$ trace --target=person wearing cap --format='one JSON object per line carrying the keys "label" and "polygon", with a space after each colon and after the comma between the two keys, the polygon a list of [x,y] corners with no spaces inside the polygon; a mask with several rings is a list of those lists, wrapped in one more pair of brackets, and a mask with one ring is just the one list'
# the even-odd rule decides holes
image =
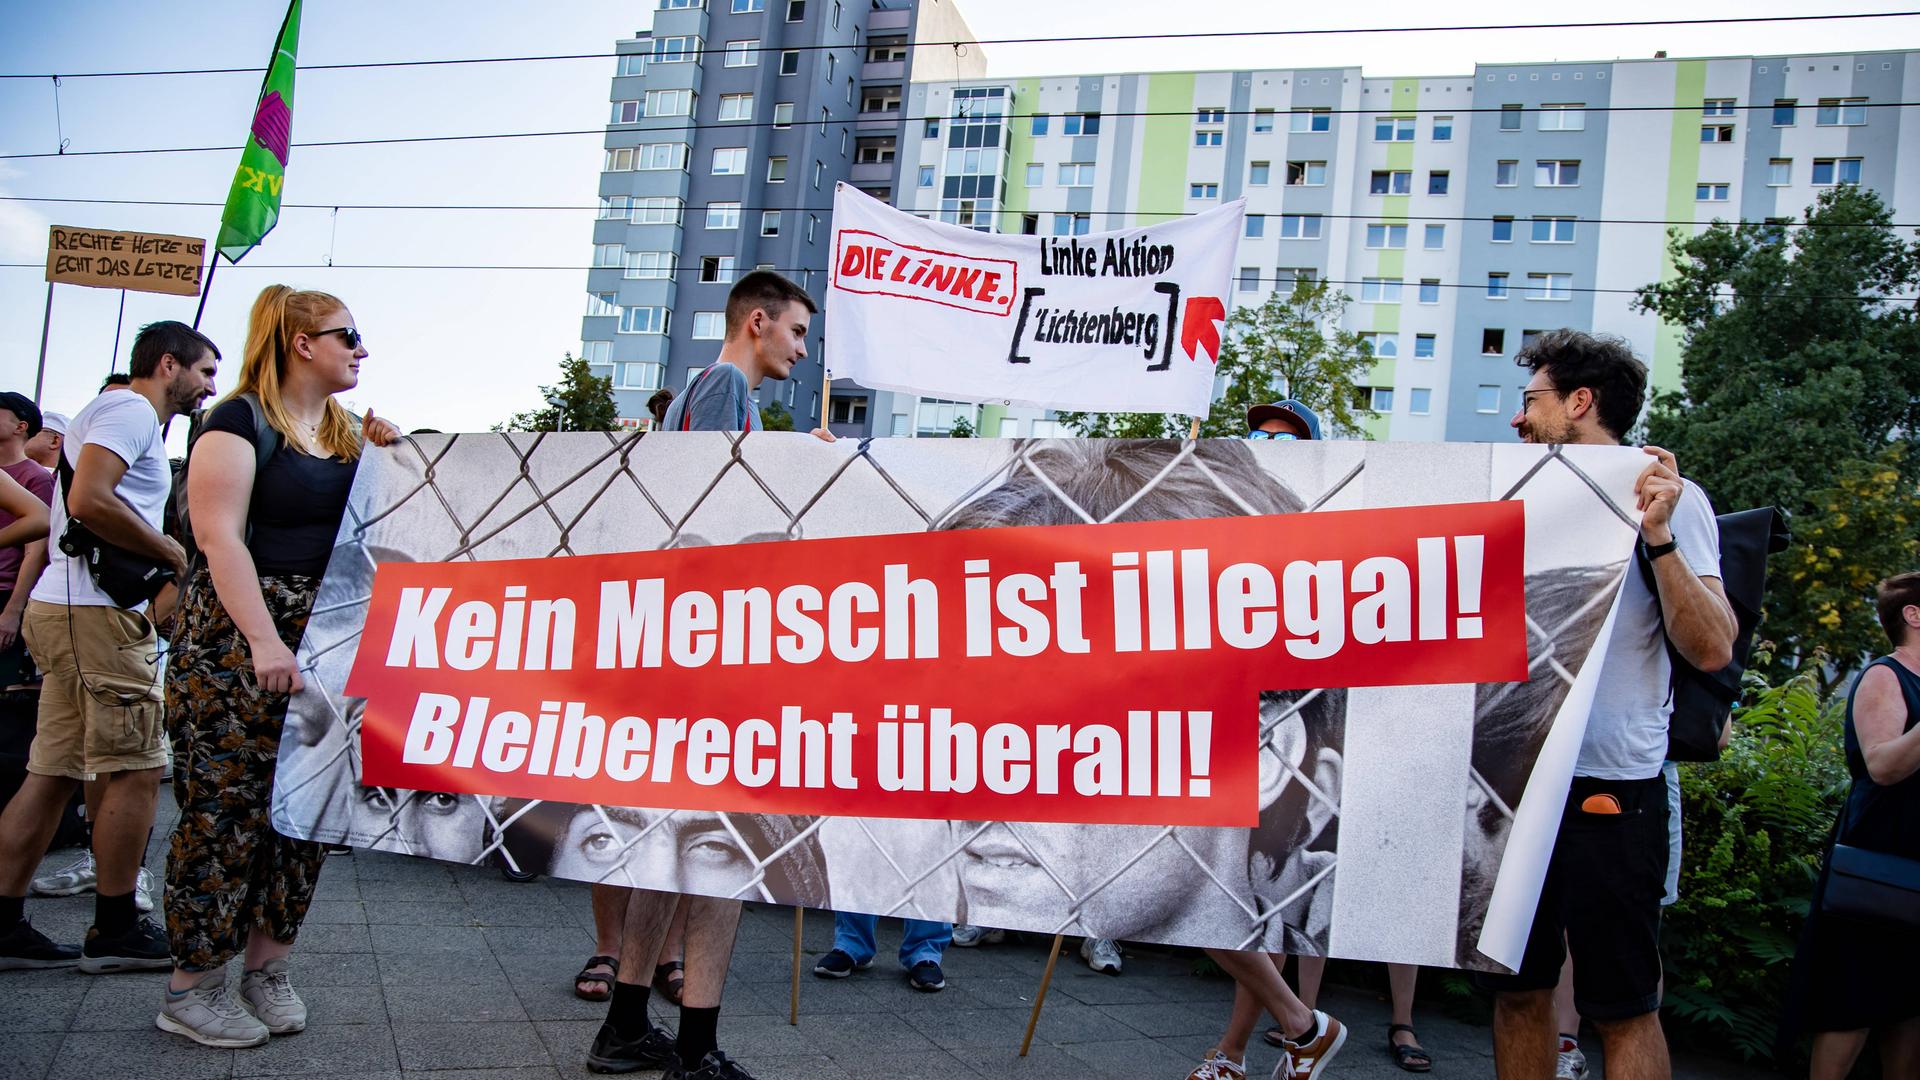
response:
{"label": "person wearing cap", "polygon": [[1288,399],[1250,407],[1247,412],[1248,439],[1303,440],[1321,440],[1321,432],[1319,420],[1313,410],[1297,400]]}
{"label": "person wearing cap", "polygon": [[42,415],[42,424],[40,432],[28,439],[25,446],[25,456],[51,473],[56,468],[59,454],[65,438],[70,418],[61,412],[45,411]]}
{"label": "person wearing cap", "polygon": [[[0,549],[0,690],[30,681],[34,673],[21,641],[21,626],[29,594],[47,562],[45,538]],[[17,392],[0,393],[0,470],[50,508],[55,484],[53,474],[29,457],[27,445],[44,432],[44,417],[32,400]],[[0,508],[0,529],[17,520],[14,515]]]}

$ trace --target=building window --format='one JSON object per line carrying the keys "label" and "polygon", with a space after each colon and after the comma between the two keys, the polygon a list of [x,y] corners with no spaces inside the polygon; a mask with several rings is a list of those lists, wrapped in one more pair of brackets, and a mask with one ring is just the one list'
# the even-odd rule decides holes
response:
{"label": "building window", "polygon": [[1481,351],[1482,355],[1502,355],[1504,351],[1504,328],[1487,328],[1483,330]]}
{"label": "building window", "polygon": [[1411,193],[1411,171],[1396,171],[1376,170],[1370,173],[1370,195],[1406,195]]}
{"label": "building window", "polygon": [[1078,163],[1070,162],[1060,164],[1058,170],[1059,184],[1064,187],[1092,187],[1094,183],[1095,163]]}
{"label": "building window", "polygon": [[706,209],[705,228],[712,230],[739,228],[740,202],[716,202],[708,204]]}
{"label": "building window", "polygon": [[1290,124],[1289,131],[1293,133],[1323,133],[1331,131],[1331,108],[1297,108],[1290,111]]}
{"label": "building window", "polygon": [[595,246],[595,250],[593,266],[597,268],[620,267],[624,265],[624,250],[621,244],[600,244]]}
{"label": "building window", "polygon": [[824,77],[824,81],[830,85],[834,80],[837,58],[833,52],[829,51],[825,54]]}
{"label": "building window", "polygon": [[1366,247],[1370,249],[1404,249],[1406,245],[1408,227],[1403,224],[1368,224],[1366,228]]}
{"label": "building window", "polygon": [[1562,187],[1579,186],[1579,160],[1546,160],[1536,162],[1535,187]]}
{"label": "building window", "polygon": [[645,66],[648,56],[643,53],[620,54],[617,61],[617,76],[643,76],[645,72]]}
{"label": "building window", "polygon": [[1418,300],[1419,304],[1433,305],[1439,303],[1441,286],[1439,279],[1421,279],[1418,288]]}
{"label": "building window", "polygon": [[663,251],[636,251],[626,253],[624,277],[631,279],[665,279],[671,276],[677,261],[676,253]]}
{"label": "building window", "polygon": [[1030,135],[1037,138],[1045,137],[1048,132],[1050,114],[1033,114],[1030,118]]}
{"label": "building window", "polygon": [[1220,107],[1204,108],[1196,110],[1196,118],[1195,123],[1199,125],[1219,125],[1225,123],[1225,109]]}
{"label": "building window", "polygon": [[1053,236],[1086,235],[1090,232],[1090,215],[1086,213],[1053,213]]}
{"label": "building window", "polygon": [[907,59],[908,47],[902,42],[888,42],[870,46],[867,53],[867,62],[872,63],[903,62]]}
{"label": "building window", "polygon": [[732,256],[702,256],[700,266],[699,280],[703,283],[730,284],[734,282],[736,271],[736,258]]}
{"label": "building window", "polygon": [[601,197],[599,201],[599,211],[596,217],[601,220],[614,220],[627,218],[630,212],[631,199],[627,196]]}
{"label": "building window", "polygon": [[1249,164],[1249,177],[1248,182],[1249,186],[1268,186],[1270,178],[1270,162],[1264,161],[1254,161]]}
{"label": "building window", "polygon": [[795,105],[791,102],[777,102],[774,108],[772,120],[772,126],[777,129],[790,128],[793,122]]}
{"label": "building window", "polygon": [[1254,111],[1253,128],[1254,133],[1271,133],[1274,129],[1274,110],[1270,108],[1259,108]]}
{"label": "building window", "polygon": [[1534,243],[1572,243],[1575,239],[1575,217],[1545,217],[1537,216],[1532,219],[1530,240]]}
{"label": "building window", "polygon": [[1261,284],[1259,267],[1240,267],[1238,285],[1239,290],[1248,292],[1257,291]]}
{"label": "building window", "polygon": [[1414,117],[1376,117],[1374,124],[1374,142],[1413,142],[1416,121]]}
{"label": "building window", "polygon": [[800,63],[800,53],[796,50],[783,50],[780,55],[778,73],[782,76],[791,76],[798,74]]}
{"label": "building window", "polygon": [[1217,199],[1219,195],[1219,185],[1215,183],[1190,183],[1189,188],[1189,199]]}
{"label": "building window", "polygon": [[926,120],[923,129],[923,138],[929,140],[938,139],[940,131],[940,121],[936,118]]}
{"label": "building window", "polygon": [[679,225],[682,219],[683,205],[682,201],[675,197],[634,197],[630,214],[630,222],[634,224],[662,224]]}
{"label": "building window", "polygon": [[768,159],[767,174],[766,178],[768,183],[783,183],[787,180],[788,158],[784,156],[775,156]]}
{"label": "building window", "polygon": [[1326,182],[1326,161],[1287,161],[1286,185],[1291,186],[1323,186]]}
{"label": "building window", "polygon": [[1812,181],[1813,186],[1857,185],[1861,182],[1862,158],[1817,158],[1813,160]]}
{"label": "building window", "polygon": [[619,310],[619,319],[618,332],[630,334],[666,334],[669,320],[667,309],[662,307],[624,307]]}
{"label": "building window", "polygon": [[1454,121],[1452,116],[1441,115],[1432,117],[1431,140],[1435,142],[1450,142],[1452,138]]}
{"label": "building window", "polygon": [[865,424],[868,410],[868,400],[864,398],[836,396],[829,399],[829,423],[838,424]]}
{"label": "building window", "polygon": [[1317,279],[1317,271],[1313,268],[1283,268],[1278,269],[1276,276],[1276,283],[1282,295],[1291,296],[1301,285],[1309,285]]}
{"label": "building window", "polygon": [[1450,173],[1445,170],[1429,171],[1427,190],[1428,195],[1441,196],[1447,195],[1449,191]]}
{"label": "building window", "polygon": [[1522,124],[1522,104],[1502,104],[1499,116],[1499,130],[1504,132],[1511,131],[1516,132],[1521,130]]}
{"label": "building window", "polygon": [[1409,414],[1414,415],[1429,415],[1432,389],[1424,388],[1411,388],[1409,399]]}
{"label": "building window", "polygon": [[807,219],[806,240],[810,244],[815,242],[817,229],[819,221],[818,215],[813,214],[809,214]]}
{"label": "building window", "polygon": [[1797,123],[1797,99],[1776,99],[1772,108],[1772,125],[1778,127],[1792,127]]}
{"label": "building window", "polygon": [[1496,385],[1483,385],[1478,386],[1476,396],[1476,412],[1483,414],[1498,414],[1500,410],[1500,387]]}
{"label": "building window", "polygon": [[1527,300],[1543,300],[1564,301],[1572,299],[1572,275],[1565,273],[1531,273],[1527,275],[1528,287]]}
{"label": "building window", "polygon": [[746,172],[747,150],[743,147],[735,148],[717,148],[713,151],[711,171],[713,175],[742,175]]}
{"label": "building window", "polygon": [[1289,214],[1281,216],[1281,228],[1280,237],[1284,239],[1319,239],[1322,234],[1322,216],[1317,214],[1305,215]]}
{"label": "building window", "polygon": [[1263,238],[1266,216],[1262,214],[1248,214],[1245,219],[1245,237],[1250,238]]}
{"label": "building window", "polygon": [[1696,200],[1702,202],[1727,202],[1729,195],[1729,185],[1725,183],[1702,183],[1696,185]]}
{"label": "building window", "polygon": [[604,366],[611,363],[611,341],[583,341],[580,356],[592,366]]}
{"label": "building window", "polygon": [[1393,392],[1392,388],[1378,387],[1367,388],[1363,387],[1359,389],[1362,395],[1362,405],[1370,411],[1377,413],[1390,413],[1393,408]]}
{"label": "building window", "polygon": [[1223,145],[1223,131],[1216,129],[1210,130],[1198,130],[1194,132],[1194,147],[1219,147]]}
{"label": "building window", "polygon": [[1028,163],[1025,170],[1025,186],[1029,188],[1035,188],[1044,186],[1045,165],[1041,163]]}
{"label": "building window", "polygon": [[1486,299],[1505,300],[1509,295],[1509,275],[1505,272],[1489,272],[1487,276],[1486,293]]}
{"label": "building window", "polygon": [[692,115],[693,107],[693,95],[691,90],[653,90],[646,93],[644,113],[648,116]]}
{"label": "building window", "polygon": [[[660,143],[640,146],[632,149],[631,169],[644,171],[685,169],[688,147],[682,143]],[[626,151],[614,151],[615,155]]]}
{"label": "building window", "polygon": [[613,101],[610,119],[610,124],[623,124],[636,122],[644,116],[643,103],[638,100]]}
{"label": "building window", "polygon": [[1491,241],[1498,243],[1512,242],[1514,219],[1510,216],[1494,216],[1491,222]]}
{"label": "building window", "polygon": [[1099,134],[1101,113],[1096,112],[1064,114],[1062,118],[1062,130],[1064,135],[1073,136],[1089,136]]}
{"label": "building window", "polygon": [[776,237],[780,235],[780,224],[781,216],[780,211],[768,210],[762,212],[761,217],[760,236],[765,237]]}
{"label": "building window", "polygon": [[731,0],[731,12],[737,14],[762,12],[765,8],[765,0]]}
{"label": "building window", "polygon": [[1820,126],[1857,126],[1866,124],[1866,97],[1851,97],[1847,98],[1823,98],[1818,100],[1816,124]]}
{"label": "building window", "polygon": [[1517,185],[1518,160],[1501,160],[1496,163],[1495,187],[1513,187]]}
{"label": "building window", "polygon": [[838,0],[834,0],[830,22],[832,29],[839,29],[842,12],[842,5]]}
{"label": "building window", "polygon": [[691,337],[696,340],[720,340],[724,338],[724,311],[701,311],[694,313]]}
{"label": "building window", "polygon": [[1437,343],[1437,335],[1429,333],[1421,333],[1415,335],[1415,349],[1413,354],[1415,359],[1432,359],[1436,357]]}
{"label": "building window", "polygon": [[654,39],[653,46],[652,63],[671,63],[697,61],[702,53],[703,45],[702,39],[696,36],[675,36]]}
{"label": "building window", "polygon": [[816,159],[812,177],[812,187],[816,190],[820,189],[823,178],[824,163]]}
{"label": "building window", "polygon": [[801,22],[805,19],[806,0],[789,0],[786,12],[786,22]]}
{"label": "building window", "polygon": [[829,107],[822,106],[820,113],[820,121],[817,127],[817,134],[821,137],[825,138],[831,120]]}
{"label": "building window", "polygon": [[1734,125],[1726,124],[1719,125],[1703,125],[1700,130],[1700,143],[1734,143]]}
{"label": "building window", "polygon": [[616,303],[616,293],[589,293],[586,315],[592,317],[614,316],[618,314],[618,309]]}
{"label": "building window", "polygon": [[1539,131],[1575,131],[1584,130],[1584,104],[1544,104],[1539,107],[1537,127]]}
{"label": "building window", "polygon": [[723,63],[725,67],[745,67],[757,65],[759,58],[759,50],[761,43],[759,39],[732,40],[726,44]]}
{"label": "building window", "polygon": [[657,363],[643,362],[629,362],[616,365],[619,375],[618,388],[627,390],[652,391],[660,389],[664,384],[665,365]]}
{"label": "building window", "polygon": [[1398,354],[1397,336],[1391,333],[1363,332],[1358,335],[1362,346],[1372,357],[1385,359],[1396,358]]}
{"label": "building window", "polygon": [[1403,281],[1397,278],[1363,278],[1360,298],[1362,303],[1385,303],[1398,304],[1401,300]]}
{"label": "building window", "polygon": [[1022,213],[1021,218],[1021,224],[1020,231],[1022,235],[1037,235],[1039,231],[1039,221],[1040,215],[1036,213]]}
{"label": "building window", "polygon": [[1736,115],[1736,100],[1731,98],[1712,98],[1703,100],[1702,112],[1705,117],[1732,117]]}
{"label": "building window", "polygon": [[1424,227],[1423,249],[1431,251],[1443,250],[1445,245],[1445,224],[1428,223]]}
{"label": "building window", "polygon": [[1768,186],[1788,186],[1791,182],[1791,175],[1792,159],[1775,158],[1769,160],[1768,173]]}
{"label": "building window", "polygon": [[755,95],[749,94],[721,94],[718,117],[719,121],[746,121],[752,118]]}

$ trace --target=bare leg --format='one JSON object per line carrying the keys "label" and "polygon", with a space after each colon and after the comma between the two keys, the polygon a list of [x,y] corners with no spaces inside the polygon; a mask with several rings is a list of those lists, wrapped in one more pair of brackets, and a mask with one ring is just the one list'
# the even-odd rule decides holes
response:
{"label": "bare leg", "polygon": [[[1413,1007],[1419,969],[1417,965],[1388,963],[1388,971],[1392,1011],[1390,1023],[1411,1028],[1413,1021]],[[1403,1030],[1390,1033],[1390,1041],[1396,1045],[1417,1046],[1417,1039],[1411,1031]],[[1415,1061],[1431,1059],[1415,1058]]]}
{"label": "bare leg", "polygon": [[675,909],[684,900],[680,894],[638,888],[630,890],[620,942],[620,966],[618,982],[644,986],[648,984],[669,924],[674,918]]}
{"label": "bare leg", "polygon": [[1810,1080],[1846,1080],[1866,1044],[1870,1028],[1848,1031],[1833,1031],[1817,1033],[1812,1040],[1809,1073]]}
{"label": "bare leg", "polygon": [[1324,956],[1297,956],[1297,971],[1298,995],[1303,1003],[1310,1009],[1317,1008],[1317,998],[1324,976],[1327,961]]}
{"label": "bare leg", "polygon": [[[682,999],[683,1008],[715,1008],[720,1005],[743,905],[737,900],[688,895],[684,901],[686,912],[684,923],[685,978]],[[649,960],[645,969],[650,977],[654,960]]]}
{"label": "bare leg", "polygon": [[1311,1011],[1285,982],[1271,957],[1264,953],[1206,949],[1206,953],[1242,987],[1248,990],[1264,1009],[1280,1021],[1286,1031],[1296,1033],[1306,1030],[1315,1023]]}
{"label": "bare leg", "polygon": [[595,938],[594,955],[618,956],[631,891],[628,887],[598,883],[591,885],[591,901]]}
{"label": "bare leg", "polygon": [[153,768],[102,775],[98,817],[92,825],[92,849],[95,856],[97,876],[97,892],[110,896],[133,892],[155,816],[156,801],[161,769]]}
{"label": "bare leg", "polygon": [[21,786],[0,814],[0,895],[22,897],[26,895],[33,874],[58,828],[59,816],[79,781],[70,778],[28,773]]}
{"label": "bare leg", "polygon": [[244,953],[244,971],[258,971],[271,961],[285,958],[291,951],[294,943],[276,941],[270,933],[259,931],[256,926],[256,932],[249,933]]}
{"label": "bare leg", "polygon": [[1671,1080],[1671,1068],[1666,1041],[1657,1011],[1620,1021],[1594,1021],[1600,1032],[1605,1053],[1605,1071],[1609,1080]]}
{"label": "bare leg", "polygon": [[[1554,1075],[1557,1057],[1552,990],[1500,992],[1495,994],[1494,1023],[1494,1043],[1496,1074],[1499,1080],[1537,1080]],[[1608,1065],[1610,1077],[1613,1063],[1609,1056]]]}
{"label": "bare leg", "polygon": [[1880,1030],[1879,1037],[1883,1068],[1882,1075],[1888,1077],[1907,1077],[1920,1076],[1920,1017],[1914,1017],[1895,1025]]}
{"label": "bare leg", "polygon": [[1574,1002],[1572,963],[1570,950],[1561,969],[1558,983],[1553,992],[1553,1002],[1558,1033],[1565,1033],[1577,1038],[1580,1030],[1581,1018]]}
{"label": "bare leg", "polygon": [[670,926],[658,962],[684,961],[687,914],[686,906],[678,909]]}
{"label": "bare leg", "polygon": [[[1236,981],[1233,1007],[1229,1024],[1217,1047],[1224,1054],[1236,1062],[1244,1062],[1248,1042],[1264,1011],[1257,997],[1244,985]],[[1276,970],[1284,963],[1284,954],[1268,954]]]}

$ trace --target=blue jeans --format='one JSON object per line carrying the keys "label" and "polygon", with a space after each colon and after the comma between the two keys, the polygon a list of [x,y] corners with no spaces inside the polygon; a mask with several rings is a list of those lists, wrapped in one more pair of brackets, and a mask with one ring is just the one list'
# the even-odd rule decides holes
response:
{"label": "blue jeans", "polygon": [[[951,940],[952,923],[906,919],[904,936],[899,951],[899,960],[904,969],[924,961],[939,962]],[[835,912],[835,948],[846,953],[857,963],[865,963],[876,955],[875,932],[877,921],[876,915]]]}

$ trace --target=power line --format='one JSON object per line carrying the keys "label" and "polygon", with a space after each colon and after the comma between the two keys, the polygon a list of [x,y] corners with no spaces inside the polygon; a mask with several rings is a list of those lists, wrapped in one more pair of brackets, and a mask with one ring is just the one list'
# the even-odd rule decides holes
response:
{"label": "power line", "polygon": [[[586,136],[637,135],[713,130],[743,131],[760,128],[820,128],[849,127],[874,121],[860,116],[838,119],[795,119],[787,121],[695,121],[647,126],[616,124],[593,128],[292,142],[294,148],[318,148]],[[1709,122],[1718,114],[1706,114],[1700,105],[1672,105],[1580,106],[1576,109],[1547,106],[1522,106],[1398,108],[1389,105],[1369,108],[1291,107],[1286,114],[1365,115],[1383,119],[1421,115],[1525,114],[1530,113],[1698,113]],[[131,148],[3,154],[0,160],[17,160],[240,151],[241,145]],[[1073,113],[1062,114],[1117,118],[1194,117],[1198,109]],[[1846,101],[1845,109],[1900,109],[1920,106],[1920,101]],[[895,117],[891,123],[934,123],[975,118],[960,116]],[[1275,109],[1203,110],[1221,116],[1282,115]],[[1000,122],[1051,116],[1055,113],[1006,113],[990,118]],[[1772,111],[1775,104],[1722,105],[1736,111]],[[1829,124],[1842,129],[1863,125]],[[1379,143],[1412,141],[1375,139]],[[609,151],[636,147],[607,147]],[[878,137],[892,132],[874,132]]]}
{"label": "power line", "polygon": [[[1773,23],[1800,23],[1914,17],[1920,11],[1876,12],[1642,20],[1608,20],[1562,23],[1447,24],[1417,26],[1175,32],[892,42],[893,47],[932,48],[961,48],[972,46],[1192,40],[1400,34],[1698,26]],[[608,59],[627,54],[597,52],[301,65],[300,71],[320,71]],[[0,79],[111,78],[238,74],[259,74],[267,69],[259,67],[133,70],[71,73],[0,73]],[[852,42],[789,45],[775,51],[814,51],[859,47]],[[679,49],[673,54],[690,57],[724,51],[724,46]]]}
{"label": "power line", "polygon": [[[1535,218],[1572,219],[1580,225],[1699,226],[1718,222],[1730,225],[1773,226],[1788,228],[1867,228],[1920,229],[1920,223],[1897,223],[1815,222],[1796,219],[1759,222],[1711,220],[1585,217],[1565,214],[1528,215],[1481,215],[1309,213],[1303,215],[1329,220],[1349,220],[1388,224],[1408,222],[1447,222],[1466,223],[1499,221],[1528,222]],[[281,209],[379,211],[589,212],[603,209],[596,204],[440,204],[284,202]],[[0,195],[0,202],[27,202],[99,205],[222,207],[224,202],[204,200],[119,199]],[[1103,217],[1129,216],[1183,217],[1205,212],[1131,209],[1103,210],[1036,209],[1030,208],[989,211],[990,216],[1009,214],[1078,214]],[[740,212],[784,211],[832,213],[832,205],[741,205]],[[1263,213],[1248,215],[1256,217],[1296,216],[1291,214]],[[915,212],[913,207],[894,207],[903,212]]]}

